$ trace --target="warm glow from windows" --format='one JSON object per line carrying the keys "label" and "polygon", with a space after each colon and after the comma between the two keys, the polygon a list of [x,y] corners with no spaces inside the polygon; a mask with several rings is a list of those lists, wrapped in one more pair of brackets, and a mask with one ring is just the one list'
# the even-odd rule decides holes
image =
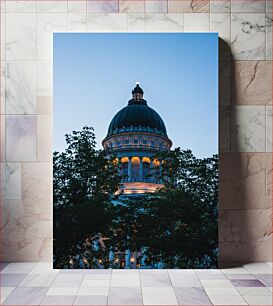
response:
{"label": "warm glow from windows", "polygon": [[140,163],[140,161],[139,157],[132,157],[132,163]]}
{"label": "warm glow from windows", "polygon": [[142,162],[150,163],[150,158],[146,157],[143,157],[142,160]]}
{"label": "warm glow from windows", "polygon": [[129,162],[129,158],[127,157],[122,157],[121,160],[122,164],[123,163]]}
{"label": "warm glow from windows", "polygon": [[156,167],[158,167],[160,165],[160,161],[156,159],[156,160],[153,161],[153,165]]}

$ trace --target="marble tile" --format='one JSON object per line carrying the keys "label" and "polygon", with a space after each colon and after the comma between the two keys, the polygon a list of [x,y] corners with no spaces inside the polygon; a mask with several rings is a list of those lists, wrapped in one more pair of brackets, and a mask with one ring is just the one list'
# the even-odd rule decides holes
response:
{"label": "marble tile", "polygon": [[[0,161],[3,162],[6,160],[6,152],[5,135],[5,115],[1,115],[0,118],[0,135],[1,139],[0,154]],[[4,181],[5,180],[1,180],[1,186],[4,187]],[[3,175],[2,178],[3,179]],[[1,191],[3,192],[3,190]],[[1,194],[3,195],[3,193]]]}
{"label": "marble tile", "polygon": [[85,0],[74,0],[70,1],[70,0],[68,2],[68,13],[86,13],[87,9],[87,1]]}
{"label": "marble tile", "polygon": [[253,14],[241,13],[235,13],[231,15],[231,49],[234,59],[239,60],[265,60],[265,42],[266,44],[265,35],[265,15],[260,13]]}
{"label": "marble tile", "polygon": [[37,5],[37,1],[12,1],[10,0],[6,2],[6,13],[35,13],[36,11]]}
{"label": "marble tile", "polygon": [[51,285],[53,287],[79,287],[81,284],[84,285],[84,283],[82,283],[83,278],[83,274],[71,275],[69,275],[69,277],[66,275],[58,274],[55,278]]}
{"label": "marble tile", "polygon": [[30,272],[29,274],[50,274],[54,273],[56,274],[60,271],[57,269],[53,269],[53,263],[51,262],[38,262]]}
{"label": "marble tile", "polygon": [[67,0],[57,1],[59,0],[54,1],[52,0],[46,1],[48,0],[44,0],[42,1],[37,1],[37,12],[40,13],[63,13],[67,12]]}
{"label": "marble tile", "polygon": [[265,263],[263,262],[255,262],[251,263],[242,265],[249,271],[254,274],[263,274],[272,275],[272,268]]}
{"label": "marble tile", "polygon": [[232,282],[232,281],[225,279],[221,279],[213,280],[215,279],[210,279],[208,280],[201,280],[202,285],[205,287],[225,287],[229,288],[233,287]]}
{"label": "marble tile", "polygon": [[41,115],[37,116],[37,161],[40,162],[52,162],[52,134],[53,130],[52,121],[52,116],[46,115]]}
{"label": "marble tile", "polygon": [[1,287],[15,287],[19,285],[27,275],[28,274],[22,273],[17,273],[19,274],[14,273],[10,274],[5,273],[0,275],[1,281]]}
{"label": "marble tile", "polygon": [[267,105],[272,104],[272,82],[271,84],[272,69],[271,62],[267,61],[234,61],[232,66],[231,73],[233,81],[231,85],[231,94],[232,92],[231,103],[234,105]]}
{"label": "marble tile", "polygon": [[[29,262],[18,262],[16,263],[10,263],[1,271],[1,275],[4,274],[26,274],[30,272],[33,268],[35,265],[35,263]],[[1,277],[3,277],[2,275]]]}
{"label": "marble tile", "polygon": [[15,288],[16,287],[2,287],[0,289],[1,289],[1,293],[0,295],[1,299],[1,303],[2,305],[4,301],[8,296]]}
{"label": "marble tile", "polygon": [[264,13],[266,8],[266,0],[239,0],[241,1],[235,0],[231,0],[231,12],[234,12],[239,13],[237,12],[244,13]]}
{"label": "marble tile", "polygon": [[177,13],[169,13],[165,14],[163,13],[151,13],[145,15],[145,31],[148,32],[183,32],[183,14]]}
{"label": "marble tile", "polygon": [[4,198],[7,199],[21,199],[21,164],[19,163],[6,163],[5,166],[5,193]]}
{"label": "marble tile", "polygon": [[87,18],[86,13],[69,13],[68,16],[68,31],[75,32],[86,32],[87,30]]}
{"label": "marble tile", "polygon": [[119,13],[143,13],[145,10],[145,1],[137,0],[119,0]]}
{"label": "marble tile", "polygon": [[46,293],[47,289],[48,288],[41,288],[37,287],[33,288],[27,288],[19,287],[14,289],[4,302],[4,305],[39,305],[41,302]]}
{"label": "marble tile", "polygon": [[74,305],[107,305],[107,297],[105,296],[76,296],[75,300],[73,304]]}
{"label": "marble tile", "polygon": [[[219,215],[219,238],[220,258],[220,262],[235,262],[239,259],[241,262],[262,261],[268,260],[272,256],[271,223],[272,213],[270,209],[266,210],[220,210]],[[238,253],[241,256],[238,258]]]}
{"label": "marble tile", "polygon": [[184,13],[208,13],[209,11],[209,0],[185,0],[181,1],[173,0],[168,0],[168,12],[174,12],[179,13],[177,12]]}
{"label": "marble tile", "polygon": [[38,61],[36,62],[37,68],[37,96],[53,96],[53,62],[51,61]]}
{"label": "marble tile", "polygon": [[1,61],[0,64],[0,83],[1,81],[0,88],[1,92],[0,93],[0,114],[6,114],[6,96],[5,92],[6,86],[6,66],[4,61]]}
{"label": "marble tile", "polygon": [[140,278],[141,286],[146,287],[170,287],[172,286],[169,275],[168,275],[167,271],[163,271],[166,273],[146,273],[150,271],[144,272],[140,271]]}
{"label": "marble tile", "polygon": [[199,274],[198,277],[199,277],[201,282],[206,281],[220,281],[220,282],[224,280],[226,280],[226,278],[222,273],[220,274],[213,274],[209,273],[205,273],[203,274]]}
{"label": "marble tile", "polygon": [[96,13],[118,13],[119,5],[118,0],[90,0],[92,1],[87,1],[87,12]]}
{"label": "marble tile", "polygon": [[210,12],[216,13],[214,12],[221,13],[229,13],[231,10],[231,4],[230,0],[210,0]]}
{"label": "marble tile", "polygon": [[236,106],[231,108],[231,148],[232,152],[265,152],[265,106]]}
{"label": "marble tile", "polygon": [[266,12],[272,13],[272,0],[266,0]]}
{"label": "marble tile", "polygon": [[206,293],[203,288],[174,288],[175,292],[179,305],[211,305],[211,302],[208,297]]}
{"label": "marble tile", "polygon": [[231,280],[232,279],[256,279],[254,276],[249,273],[250,274],[228,274],[224,275],[227,276],[225,277]]}
{"label": "marble tile", "polygon": [[268,287],[272,287],[272,275],[268,274],[255,274],[255,277],[260,281],[266,286]]}
{"label": "marble tile", "polygon": [[111,278],[111,274],[109,273],[93,274],[94,273],[90,274],[84,274],[84,278],[82,279],[87,280],[110,280]]}
{"label": "marble tile", "polygon": [[[24,208],[26,214],[32,216],[32,215],[37,217],[36,222],[39,220],[51,220],[52,216],[51,206],[52,200],[52,164],[43,162],[41,163],[35,162],[37,163],[22,163],[22,196],[24,200]],[[50,228],[47,229],[50,231]]]}
{"label": "marble tile", "polygon": [[150,13],[154,12],[159,13],[167,13],[168,9],[168,1],[166,0],[148,0],[150,1],[146,1],[146,9],[145,11]]}
{"label": "marble tile", "polygon": [[244,298],[249,305],[272,305],[272,296],[256,295],[258,296],[244,296]]}
{"label": "marble tile", "polygon": [[205,290],[209,297],[212,296],[233,296],[231,295],[239,296],[239,294],[237,290],[233,287],[204,287]]}
{"label": "marble tile", "polygon": [[51,286],[48,290],[46,294],[46,295],[50,296],[75,296],[77,293],[78,289],[77,285],[76,287],[55,287]]}
{"label": "marble tile", "polygon": [[135,288],[127,287],[115,288],[111,287],[109,293],[108,301],[108,305],[143,305],[142,297],[141,288]]}
{"label": "marble tile", "polygon": [[0,263],[0,272],[10,263],[1,262]]}
{"label": "marble tile", "polygon": [[109,284],[108,286],[102,287],[85,287],[81,286],[78,291],[77,294],[77,295],[84,296],[108,296],[109,290]]}
{"label": "marble tile", "polygon": [[229,60],[230,58],[230,51],[229,47],[230,43],[230,14],[226,13],[211,13],[210,16],[210,32],[213,32],[218,33],[219,41],[219,60]]}
{"label": "marble tile", "polygon": [[113,287],[140,287],[140,279],[138,274],[134,275],[133,274],[129,275],[121,275],[123,274],[118,275],[112,274],[111,282],[110,286]]}
{"label": "marble tile", "polygon": [[267,187],[267,173],[271,172],[272,166],[272,161],[271,154],[260,153],[245,153],[240,155],[234,154],[230,154],[220,158],[220,168],[221,166],[219,193],[219,198],[222,208],[227,209],[237,209],[241,210],[250,209],[268,209],[272,207],[271,184]]}
{"label": "marble tile", "polygon": [[169,274],[171,281],[173,287],[197,287],[202,287],[202,285],[199,279],[195,273],[191,275],[189,275],[182,273],[176,273],[178,272],[172,273],[170,270]]}
{"label": "marble tile", "polygon": [[[1,60],[5,60],[6,58],[6,14],[1,11],[0,18],[1,18],[0,23],[1,27],[0,32],[1,30],[1,38],[0,36],[1,41],[0,52],[1,50],[0,58]],[[2,3],[1,1],[0,4]],[[2,67],[2,64],[1,65]]]}
{"label": "marble tile", "polygon": [[266,60],[272,61],[272,14],[268,13],[266,15]]}
{"label": "marble tile", "polygon": [[221,153],[224,152],[230,152],[230,107],[221,105],[219,108],[219,150]]}
{"label": "marble tile", "polygon": [[52,114],[53,104],[53,100],[52,96],[37,96],[36,101],[36,107],[37,115],[48,115]]}
{"label": "marble tile", "polygon": [[247,277],[251,277],[251,273],[246,269],[243,267],[233,267],[235,268],[230,268],[222,269],[221,271],[228,277],[230,275],[239,276],[240,274],[240,278],[243,274],[244,275]]}
{"label": "marble tile", "polygon": [[37,60],[45,60],[49,61],[53,59],[53,32],[67,32],[67,13],[38,13],[37,16]]}
{"label": "marble tile", "polygon": [[190,13],[188,14],[184,14],[184,31],[187,32],[209,32],[210,25],[209,20],[209,14],[205,13]]}
{"label": "marble tile", "polygon": [[265,295],[272,295],[272,293],[268,288],[264,287],[238,287],[236,288],[242,296]]}
{"label": "marble tile", "polygon": [[230,105],[230,81],[231,71],[230,73],[231,67],[229,59],[224,61],[222,60],[220,61],[219,62],[219,105]]}
{"label": "marble tile", "polygon": [[27,114],[36,114],[36,67],[35,62],[18,62],[14,61],[12,62],[7,62],[6,65],[6,114],[18,114],[22,115]]}
{"label": "marble tile", "polygon": [[40,274],[36,274],[33,273],[28,275],[24,278],[24,280],[20,283],[20,287],[50,287],[53,281],[56,276],[56,273],[52,273],[44,274],[46,273]]}
{"label": "marble tile", "polygon": [[266,152],[272,152],[272,106],[266,106]]}
{"label": "marble tile", "polygon": [[14,115],[6,116],[6,160],[10,162],[24,162],[28,161],[30,162],[36,160],[36,117],[28,115],[22,116]]}
{"label": "marble tile", "polygon": [[82,282],[81,286],[84,287],[109,287],[110,285],[110,279],[84,279]]}
{"label": "marble tile", "polygon": [[235,280],[231,280],[231,284],[232,282],[233,286],[238,287],[265,287],[260,281],[256,279],[252,280],[242,279],[237,279]]}
{"label": "marble tile", "polygon": [[123,13],[118,14],[112,13],[88,13],[87,16],[87,31],[104,32],[123,32],[127,31],[127,14],[121,14]]}
{"label": "marble tile", "polygon": [[2,0],[0,3],[0,8],[1,12],[6,12],[6,0]]}
{"label": "marble tile", "polygon": [[145,30],[144,14],[142,13],[128,13],[128,31],[131,32],[144,32]]}
{"label": "marble tile", "polygon": [[6,60],[36,60],[36,13],[7,13],[6,16]]}
{"label": "marble tile", "polygon": [[142,287],[142,289],[143,301],[144,305],[178,305],[178,302],[173,288],[171,287]]}
{"label": "marble tile", "polygon": [[234,295],[223,295],[225,296],[219,295],[210,295],[209,297],[213,304],[214,305],[248,305],[244,299],[240,296]]}
{"label": "marble tile", "polygon": [[65,296],[59,295],[61,296],[45,296],[40,305],[73,305],[74,299],[75,301],[75,296]]}

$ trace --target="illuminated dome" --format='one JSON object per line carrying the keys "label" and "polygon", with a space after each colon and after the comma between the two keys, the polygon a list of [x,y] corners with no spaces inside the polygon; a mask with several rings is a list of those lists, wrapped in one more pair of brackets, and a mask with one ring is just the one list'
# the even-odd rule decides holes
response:
{"label": "illuminated dome", "polygon": [[147,105],[147,101],[143,99],[143,91],[138,84],[137,84],[133,91],[132,90],[133,97],[128,103],[128,105],[122,109],[115,115],[110,124],[108,130],[107,137],[119,133],[130,131],[139,131],[157,134],[167,137],[167,133],[165,125],[158,113]]}
{"label": "illuminated dome", "polygon": [[113,118],[109,126],[107,135],[102,142],[103,147],[110,156],[114,154],[120,166],[120,175],[121,179],[118,194],[131,195],[140,195],[146,193],[152,193],[163,187],[164,181],[162,174],[162,166],[163,160],[159,160],[155,157],[161,152],[165,152],[170,150],[172,143],[168,137],[165,125],[158,113],[147,105],[147,101],[143,99],[143,92],[138,83],[132,91],[132,97],[127,106],[120,110]]}

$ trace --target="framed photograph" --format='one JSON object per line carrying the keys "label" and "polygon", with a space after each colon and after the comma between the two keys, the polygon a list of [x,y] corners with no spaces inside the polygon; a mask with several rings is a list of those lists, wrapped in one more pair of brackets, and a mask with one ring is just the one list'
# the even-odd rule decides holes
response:
{"label": "framed photograph", "polygon": [[218,33],[54,33],[54,143],[53,166],[54,210],[54,251],[53,258],[54,268],[69,269],[159,269],[218,268]]}

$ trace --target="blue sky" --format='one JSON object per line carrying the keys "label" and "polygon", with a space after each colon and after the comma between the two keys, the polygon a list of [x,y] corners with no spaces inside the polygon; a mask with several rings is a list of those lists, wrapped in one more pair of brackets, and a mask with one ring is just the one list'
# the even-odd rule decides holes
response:
{"label": "blue sky", "polygon": [[179,146],[184,149],[191,149],[197,157],[208,157],[218,152],[218,37],[216,33],[112,33],[55,33],[54,39],[54,150],[63,151],[65,147],[64,135],[74,130],[80,130],[86,125],[94,127],[97,138],[97,147],[101,149],[101,141],[106,135],[109,124],[113,116],[122,108],[127,105],[136,82],[139,81],[149,106],[156,110],[164,120],[169,138],[173,141],[173,148]]}

